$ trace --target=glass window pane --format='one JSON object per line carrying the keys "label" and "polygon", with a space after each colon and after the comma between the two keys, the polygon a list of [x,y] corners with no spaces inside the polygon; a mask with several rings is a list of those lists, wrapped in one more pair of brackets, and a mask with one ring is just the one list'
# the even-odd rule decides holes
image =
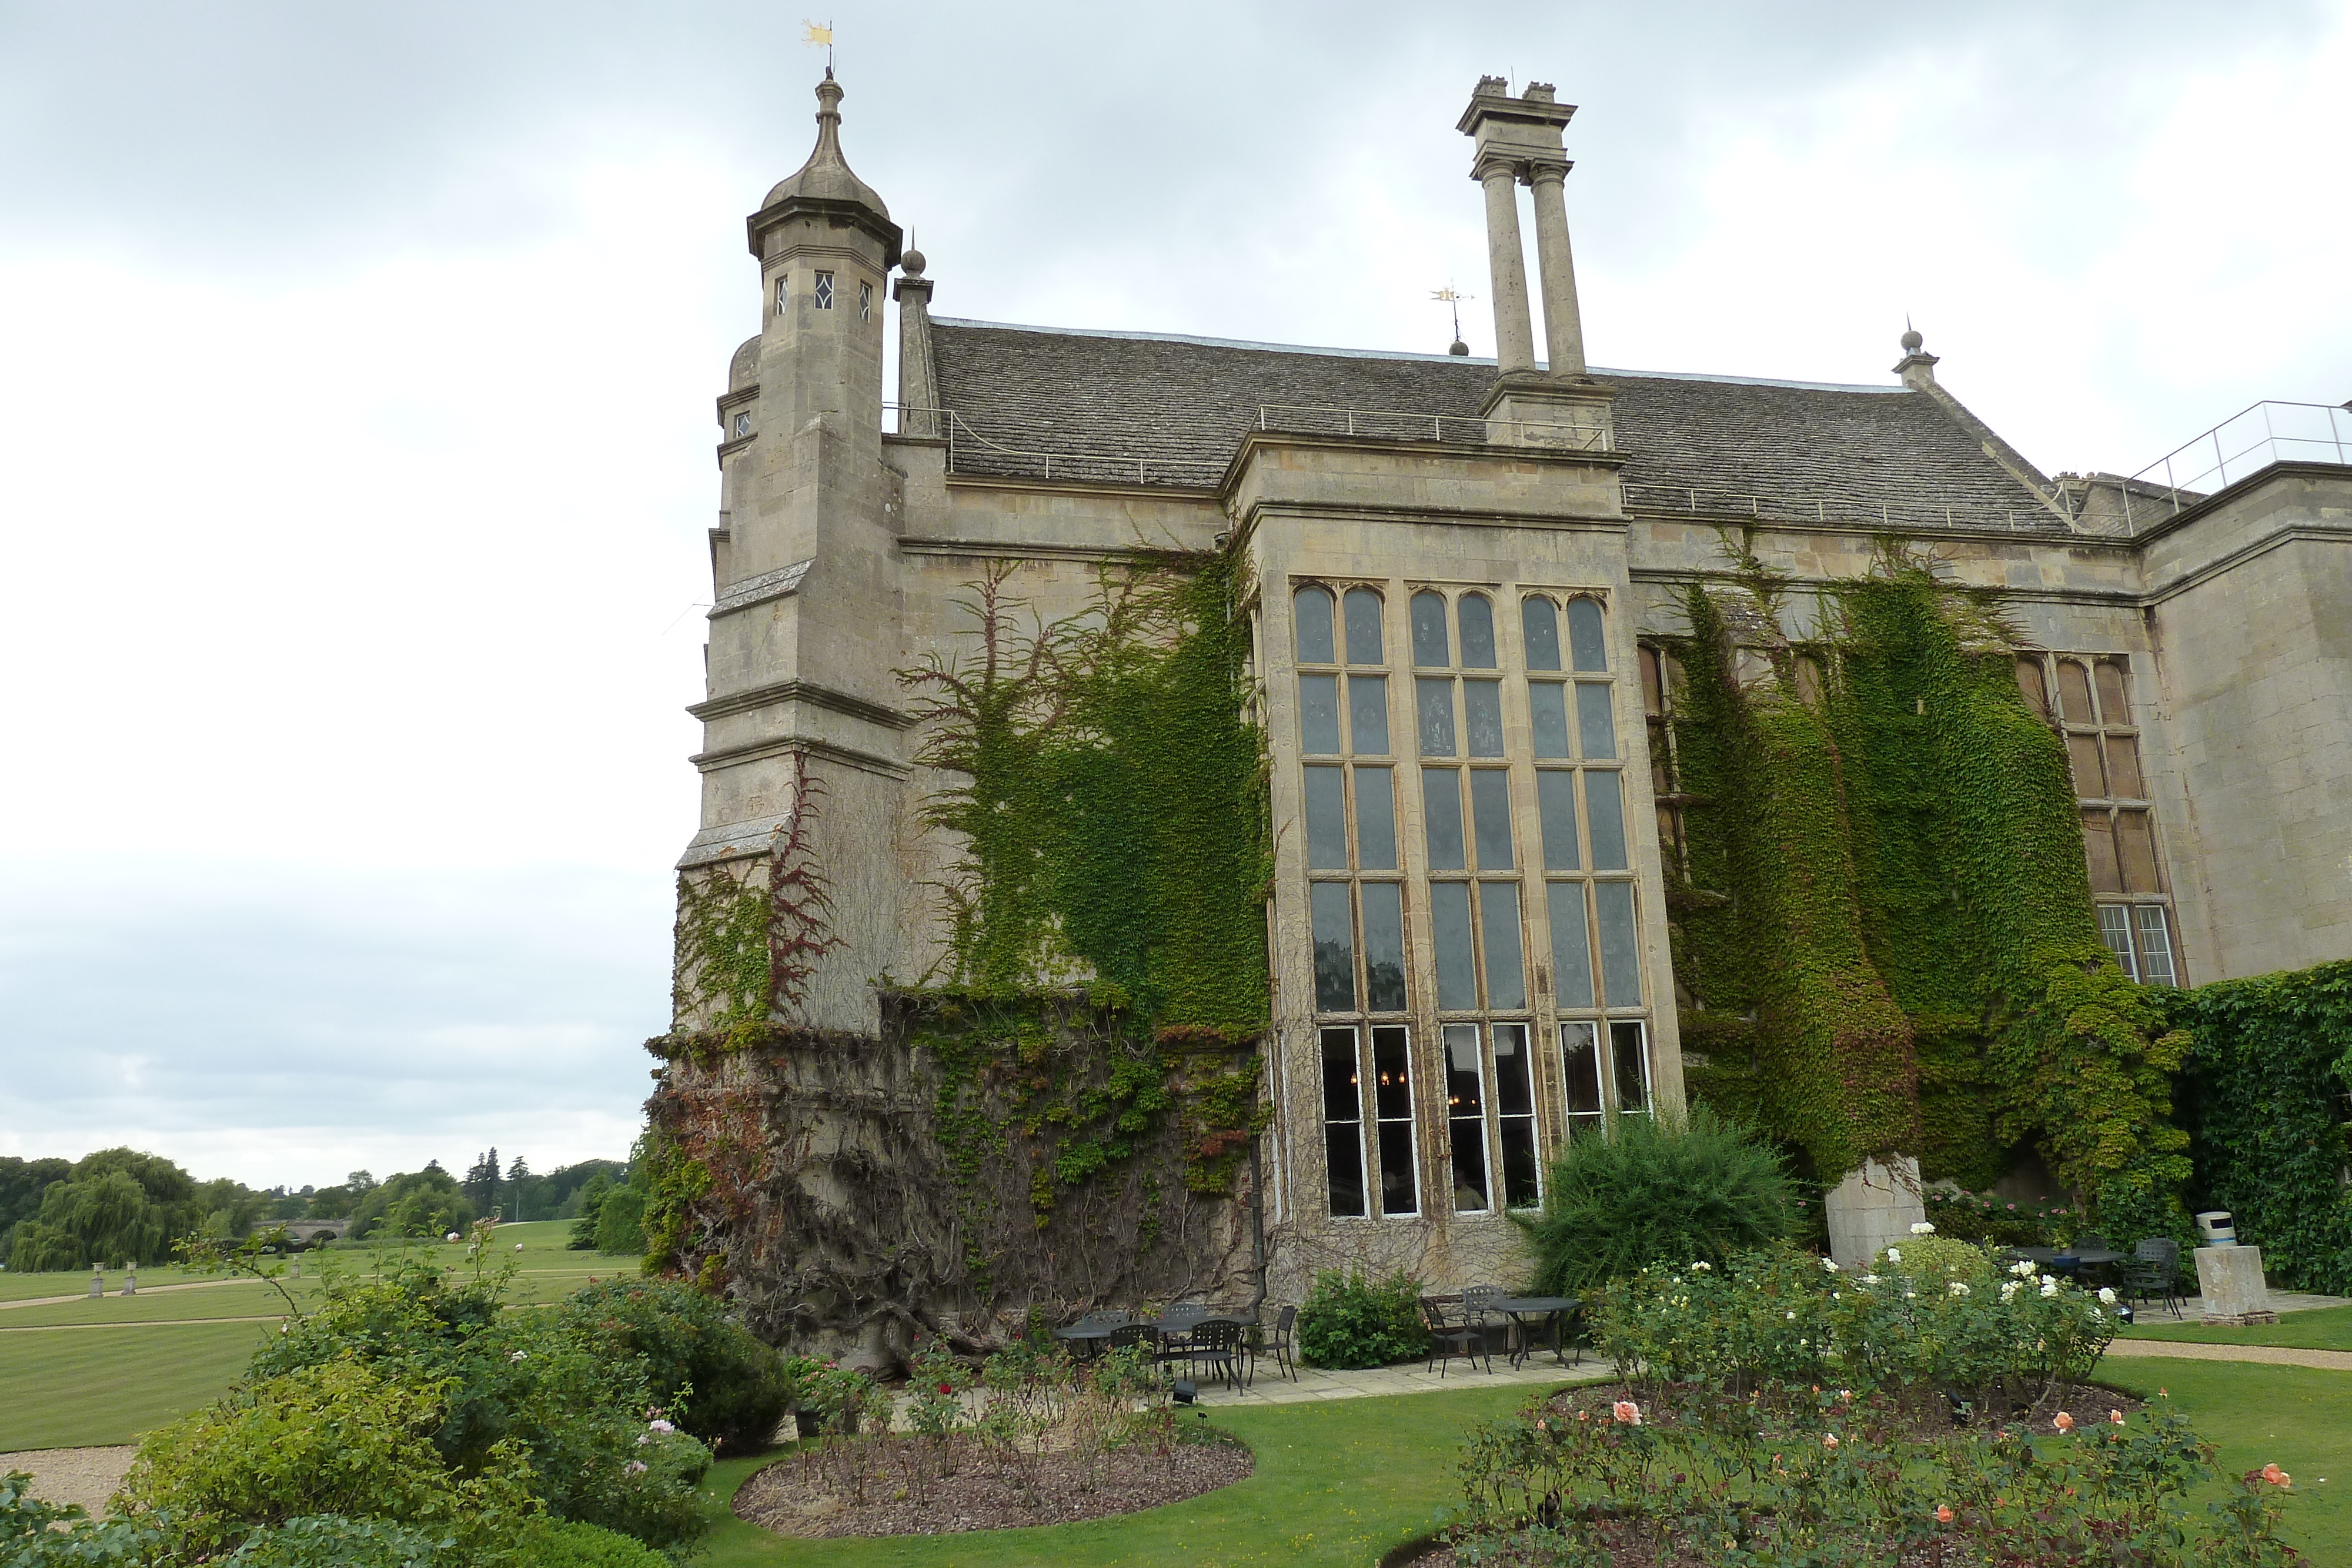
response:
{"label": "glass window pane", "polygon": [[2106,799],[2106,787],[2100,758],[2099,738],[2095,735],[2068,733],[2065,738],[2075,794],[2084,799]]}
{"label": "glass window pane", "polygon": [[2082,817],[2090,883],[2094,893],[2120,893],[2124,890],[2108,813],[2103,810],[2084,810]]}
{"label": "glass window pane", "polygon": [[2135,893],[2160,892],[2152,840],[2151,814],[2144,810],[2124,810],[2116,814],[2116,844],[2124,891]]}
{"label": "glass window pane", "polygon": [[1519,915],[1518,884],[1515,883],[1481,882],[1479,886],[1484,954],[1486,961],[1487,1005],[1496,1009],[1517,1009],[1527,1006]]}
{"label": "glass window pane", "polygon": [[1505,755],[1499,695],[1500,682],[1490,680],[1465,680],[1463,684],[1465,726],[1468,756],[1495,758]]}
{"label": "glass window pane", "polygon": [[2021,657],[2016,660],[2016,680],[2021,693],[2032,711],[2045,719],[2052,716],[2045,674],[2042,662],[2039,658]]}
{"label": "glass window pane", "polygon": [[1366,870],[1395,870],[1398,866],[1391,771],[1385,768],[1358,768],[1354,771],[1356,790],[1357,845],[1360,868]]}
{"label": "glass window pane", "polygon": [[1523,599],[1522,611],[1527,667],[1532,670],[1558,671],[1561,668],[1558,630],[1558,611],[1552,601],[1546,597],[1531,595]]}
{"label": "glass window pane", "polygon": [[1422,770],[1426,847],[1429,868],[1433,871],[1456,871],[1467,868],[1458,769],[1425,768]]}
{"label": "glass window pane", "polygon": [[1374,1051],[1375,1114],[1382,1121],[1412,1116],[1412,1088],[1409,1068],[1408,1032],[1404,1026],[1378,1026],[1372,1030]]}
{"label": "glass window pane", "polygon": [[1424,756],[1451,757],[1456,755],[1453,706],[1453,682],[1450,678],[1417,678],[1415,682],[1420,751]]}
{"label": "glass window pane", "polygon": [[2140,768],[2138,745],[2136,737],[2111,735],[2104,738],[2106,770],[2113,799],[2147,799],[2145,785]]}
{"label": "glass window pane", "polygon": [[1382,599],[1376,591],[1360,587],[1349,590],[1344,601],[1347,662],[1351,664],[1379,665],[1385,664],[1381,623]]}
{"label": "glass window pane", "polygon": [[1350,737],[1354,754],[1377,756],[1389,754],[1390,743],[1385,676],[1349,675],[1348,679]]}
{"label": "glass window pane", "polygon": [[2057,665],[2063,716],[2066,722],[2087,725],[2095,722],[2088,676],[2082,664],[2074,660],[2061,660]]}
{"label": "glass window pane", "polygon": [[1606,1006],[1612,1008],[1637,1006],[1642,1002],[1638,944],[1634,911],[1634,887],[1630,882],[1602,882],[1592,884],[1598,919],[1600,955]]}
{"label": "glass window pane", "polygon": [[1353,1011],[1356,1006],[1353,946],[1348,883],[1320,882],[1310,883],[1312,924],[1318,1007],[1323,1010]]}
{"label": "glass window pane", "polygon": [[1570,757],[1565,684],[1556,682],[1530,682],[1529,694],[1533,755],[1538,758],[1563,759]]}
{"label": "glass window pane", "polygon": [[1528,1113],[1534,1110],[1531,1069],[1528,1046],[1528,1025],[1517,1023],[1499,1023],[1491,1027],[1496,1073],[1496,1097],[1498,1113],[1506,1116]]}
{"label": "glass window pane", "polygon": [[1357,1035],[1354,1028],[1325,1028],[1319,1031],[1323,1066],[1324,1113],[1327,1122],[1356,1122],[1361,1115],[1357,1073]]}
{"label": "glass window pane", "polygon": [[1401,883],[1368,882],[1360,884],[1366,972],[1367,1011],[1397,1012],[1406,1009]]}
{"label": "glass window pane", "polygon": [[2134,909],[2140,961],[2140,977],[2148,984],[2171,986],[2177,984],[2165,910],[2161,905],[2143,904]]}
{"label": "glass window pane", "polygon": [[1414,665],[1422,667],[1445,667],[1450,664],[1444,601],[1441,594],[1425,590],[1413,595],[1410,604]]}
{"label": "glass window pane", "polygon": [[1605,643],[1603,612],[1599,603],[1588,597],[1570,600],[1567,608],[1572,666],[1578,672],[1605,672],[1608,668]]}
{"label": "glass window pane", "polygon": [[1457,610],[1460,630],[1461,662],[1465,668],[1492,669],[1497,668],[1491,601],[1482,594],[1464,595],[1458,601]]}
{"label": "glass window pane", "polygon": [[1604,1109],[1601,1084],[1596,1023],[1589,1020],[1562,1022],[1559,1026],[1567,1110],[1572,1115],[1600,1115]]}
{"label": "glass window pane", "polygon": [[2130,926],[2130,913],[2127,906],[2116,904],[2097,905],[2097,915],[2103,941],[2116,956],[2126,974],[2135,978],[2138,977],[2132,947]]}
{"label": "glass window pane", "polygon": [[2123,665],[2116,660],[2102,659],[2095,667],[2101,723],[2110,726],[2130,724],[2130,712],[2126,692]]}
{"label": "glass window pane", "polygon": [[1305,768],[1305,800],[1308,866],[1312,869],[1349,869],[1341,769],[1336,766],[1309,766]]}
{"label": "glass window pane", "polygon": [[1575,808],[1574,773],[1564,769],[1539,769],[1536,776],[1542,839],[1543,864],[1548,871],[1580,870]]}
{"label": "glass window pane", "polygon": [[1419,1212],[1413,1145],[1413,1124],[1410,1119],[1380,1121],[1377,1127],[1380,1165],[1380,1209],[1384,1217],[1413,1216]]}
{"label": "glass window pane", "polygon": [[1365,1198],[1361,1163],[1361,1129],[1359,1124],[1330,1124],[1326,1126],[1328,1212],[1335,1217],[1362,1218],[1365,1214]]}
{"label": "glass window pane", "polygon": [[1337,755],[1340,751],[1337,676],[1326,674],[1306,674],[1299,676],[1302,749],[1310,755]]}
{"label": "glass window pane", "polygon": [[1584,883],[1557,882],[1547,883],[1556,1003],[1561,1009],[1587,1009],[1596,1006]]}
{"label": "glass window pane", "polygon": [[1478,1212],[1489,1207],[1485,1147],[1484,1101],[1478,1026],[1472,1024],[1444,1025],[1444,1058],[1455,1211]]}
{"label": "glass window pane", "polygon": [[1326,664],[1334,662],[1332,595],[1327,590],[1317,586],[1302,587],[1294,593],[1294,612],[1297,658],[1300,663]]}
{"label": "glass window pane", "polygon": [[1628,870],[1621,776],[1614,771],[1585,770],[1584,777],[1593,870]]}
{"label": "glass window pane", "polygon": [[1609,1025],[1612,1046],[1612,1065],[1620,1113],[1637,1113],[1648,1111],[1650,1103],[1649,1066],[1645,1044],[1645,1024],[1640,1020],[1612,1020]]}
{"label": "glass window pane", "polygon": [[1444,1010],[1469,1010],[1478,1006],[1473,956],[1468,883],[1457,882],[1440,882],[1430,884],[1432,934],[1435,957],[1439,1008]]}
{"label": "glass window pane", "polygon": [[1375,1108],[1378,1120],[1379,1176],[1381,1213],[1390,1217],[1418,1213],[1417,1176],[1414,1150],[1414,1128],[1407,1029],[1400,1026],[1385,1026],[1373,1030]]}
{"label": "glass window pane", "polygon": [[1474,769],[1470,774],[1472,814],[1478,868],[1483,871],[1512,870],[1516,864],[1511,828],[1508,773],[1501,768]]}
{"label": "glass window pane", "polygon": [[1600,683],[1579,683],[1576,687],[1580,738],[1582,757],[1586,759],[1609,759],[1617,757],[1612,707],[1612,685]]}

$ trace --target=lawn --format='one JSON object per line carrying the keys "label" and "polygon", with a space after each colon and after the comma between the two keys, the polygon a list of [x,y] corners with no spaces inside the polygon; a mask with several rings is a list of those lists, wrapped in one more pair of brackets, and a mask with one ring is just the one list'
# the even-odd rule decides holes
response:
{"label": "lawn", "polygon": [[236,1322],[168,1328],[120,1327],[0,1333],[0,1450],[131,1443],[147,1431],[221,1396],[245,1370],[268,1325]]}
{"label": "lawn", "polygon": [[2209,1327],[2198,1322],[2175,1321],[2159,1310],[2145,1311],[2140,1320],[2124,1337],[2205,1343],[2273,1346],[2287,1348],[2352,1351],[2352,1305],[2301,1311],[2283,1314],[2277,1324],[2245,1327]]}
{"label": "lawn", "polygon": [[2241,1473],[2274,1461],[2294,1477],[2295,1495],[2288,1504],[2289,1539],[2316,1564],[2352,1564],[2352,1374],[2250,1364],[2117,1358],[2101,1364],[2100,1379],[2147,1398],[2165,1389],[2204,1437],[2217,1445],[2224,1471]]}
{"label": "lawn", "polygon": [[[995,1568],[1052,1561],[1065,1568],[1192,1564],[1207,1568],[1274,1563],[1360,1568],[1400,1542],[1436,1529],[1457,1496],[1452,1472],[1463,1434],[1476,1420],[1507,1414],[1541,1389],[1521,1385],[1213,1411],[1215,1424],[1249,1443],[1256,1456],[1255,1472],[1245,1481],[1191,1500],[1117,1519],[1024,1530],[915,1538],[805,1541],[777,1536],[727,1516],[696,1561],[711,1568],[752,1564],[844,1568]],[[714,1490],[727,1497],[767,1459],[723,1461],[713,1472]]]}

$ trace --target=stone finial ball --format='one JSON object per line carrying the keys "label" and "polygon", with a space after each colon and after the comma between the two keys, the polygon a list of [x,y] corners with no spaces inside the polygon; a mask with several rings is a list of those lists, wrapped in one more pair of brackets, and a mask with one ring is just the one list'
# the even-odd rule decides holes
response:
{"label": "stone finial ball", "polygon": [[1466,343],[1458,340],[1450,345],[1448,351],[1451,356],[1466,357],[1470,354],[1470,350]]}
{"label": "stone finial ball", "polygon": [[1916,352],[1923,347],[1924,337],[1915,329],[1906,329],[1900,339],[1901,345],[1906,352]]}
{"label": "stone finial ball", "polygon": [[900,265],[904,275],[909,277],[919,277],[923,273],[927,264],[925,256],[919,250],[910,249],[904,253]]}

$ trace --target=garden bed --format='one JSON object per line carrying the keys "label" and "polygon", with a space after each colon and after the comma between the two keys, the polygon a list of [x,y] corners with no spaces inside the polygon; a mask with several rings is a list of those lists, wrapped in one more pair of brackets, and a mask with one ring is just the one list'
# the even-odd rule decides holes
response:
{"label": "garden bed", "polygon": [[1222,1436],[1096,1456],[1074,1447],[1037,1453],[992,1452],[976,1437],[961,1434],[940,1439],[898,1437],[858,1445],[844,1456],[807,1450],[758,1471],[735,1495],[734,1511],[743,1520],[779,1533],[811,1538],[938,1534],[1063,1523],[1126,1514],[1196,1497],[1249,1477],[1255,1465],[1248,1447]]}

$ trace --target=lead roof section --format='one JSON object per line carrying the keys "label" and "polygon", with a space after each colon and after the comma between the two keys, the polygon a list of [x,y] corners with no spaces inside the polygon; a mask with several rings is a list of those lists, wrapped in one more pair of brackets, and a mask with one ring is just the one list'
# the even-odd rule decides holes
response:
{"label": "lead roof section", "polygon": [[[1380,411],[1444,418],[1442,426],[1359,421],[1359,432],[1402,438],[1475,439],[1475,413],[1496,377],[1492,362],[932,320],[940,404],[953,413],[952,472],[1213,489],[1242,438],[1272,405],[1272,428],[1341,430],[1331,415],[1301,415],[1300,409]],[[1904,388],[1852,387],[1595,371],[1616,392],[1615,425],[1629,510],[1879,521],[1997,528],[2046,527],[2053,520],[2037,496],[1990,457],[1935,394]]]}

